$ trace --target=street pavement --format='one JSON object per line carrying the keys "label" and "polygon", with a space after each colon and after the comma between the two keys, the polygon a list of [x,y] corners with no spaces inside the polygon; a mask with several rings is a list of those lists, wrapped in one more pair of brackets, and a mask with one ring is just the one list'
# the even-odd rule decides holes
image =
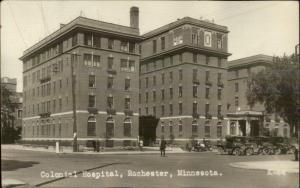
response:
{"label": "street pavement", "polygon": [[[251,156],[238,156],[220,155],[214,152],[196,153],[167,153],[167,157],[162,157],[158,154],[120,155],[98,155],[76,154],[60,154],[38,151],[31,151],[8,149],[2,148],[2,179],[16,179],[40,187],[167,187],[198,187],[213,188],[217,187],[226,188],[233,188],[238,187],[249,188],[253,188],[257,187],[262,188],[299,188],[299,173],[284,173],[286,174],[274,173],[270,174],[266,169],[260,170],[233,167],[231,164],[244,162],[265,162],[272,161],[281,162],[293,160],[293,155]],[[47,177],[55,174],[58,177]],[[190,176],[183,176],[190,172]],[[61,177],[62,173],[68,177]],[[27,165],[16,165],[24,163]],[[139,177],[133,175],[140,175]]]}

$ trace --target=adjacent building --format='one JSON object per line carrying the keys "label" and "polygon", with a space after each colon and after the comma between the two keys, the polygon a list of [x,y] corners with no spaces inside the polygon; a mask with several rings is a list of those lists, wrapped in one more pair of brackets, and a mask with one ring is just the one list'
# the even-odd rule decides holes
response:
{"label": "adjacent building", "polygon": [[246,92],[248,88],[248,81],[252,75],[264,69],[273,62],[273,57],[259,54],[259,55],[252,56],[231,61],[228,62],[228,94],[227,92],[228,100],[228,111],[227,116],[229,120],[230,130],[230,135],[253,136],[265,135],[280,136],[288,137],[290,132],[288,124],[283,121],[278,114],[267,114],[263,104],[258,103],[251,107],[247,104]]}
{"label": "adjacent building", "polygon": [[139,97],[140,107],[139,111],[141,115],[153,115],[160,119],[157,128],[156,134],[157,138],[173,139],[177,142],[185,142],[191,139],[201,139],[199,138],[217,139],[224,138],[226,134],[226,127],[227,123],[224,118],[227,112],[226,106],[227,102],[225,93],[225,89],[227,85],[227,58],[230,54],[227,51],[227,44],[228,32],[227,27],[218,25],[211,22],[185,17],[174,22],[154,30],[143,35],[144,39],[141,43],[141,49],[142,51],[140,69],[140,92]]}
{"label": "adjacent building", "polygon": [[[79,17],[67,24],[61,24],[61,28],[26,50],[21,58],[23,62],[24,97],[23,110],[23,141],[50,142],[57,140],[65,141],[67,145],[72,143],[73,136],[77,136],[78,144],[83,145],[90,140],[98,140],[107,146],[125,146],[135,144],[138,134],[138,89],[140,52],[138,44],[141,40],[138,25],[138,7],[132,7],[130,11],[130,27]],[[77,131],[74,131],[73,122],[73,105],[76,109]],[[73,104],[72,87],[74,86],[75,100]],[[72,80],[72,65],[75,75]]]}

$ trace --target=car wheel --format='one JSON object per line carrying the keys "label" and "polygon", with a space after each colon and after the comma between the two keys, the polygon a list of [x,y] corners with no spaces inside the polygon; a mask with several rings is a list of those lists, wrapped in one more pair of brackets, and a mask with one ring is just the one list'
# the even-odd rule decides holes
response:
{"label": "car wheel", "polygon": [[263,155],[271,155],[272,151],[271,153],[272,150],[268,148],[264,148],[263,151]]}
{"label": "car wheel", "polygon": [[277,149],[274,149],[273,153],[276,155],[277,155],[281,154],[282,150],[279,148],[275,148]]}
{"label": "car wheel", "polygon": [[234,153],[232,154],[236,156],[241,155],[241,153],[240,148],[235,148],[232,153]]}
{"label": "car wheel", "polygon": [[253,155],[254,151],[253,148],[247,148],[245,152],[246,155],[248,156]]}

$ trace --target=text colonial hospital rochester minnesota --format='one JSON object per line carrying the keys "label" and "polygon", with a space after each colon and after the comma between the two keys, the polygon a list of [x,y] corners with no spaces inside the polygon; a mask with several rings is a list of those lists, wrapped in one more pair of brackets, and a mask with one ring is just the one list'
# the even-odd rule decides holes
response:
{"label": "text colonial hospital rochester minnesota", "polygon": [[177,169],[176,171],[172,172],[164,170],[140,170],[142,169],[137,170],[127,169],[129,170],[121,171],[116,170],[104,171],[105,170],[99,171],[95,171],[91,172],[87,171],[80,172],[74,171],[66,171],[62,172],[48,171],[41,171],[40,175],[42,179],[43,178],[59,178],[63,177],[84,178],[90,178],[94,179],[107,178],[114,178],[135,177],[162,177],[166,178],[181,177],[205,177],[218,176],[222,176],[223,174],[215,170],[197,170]]}

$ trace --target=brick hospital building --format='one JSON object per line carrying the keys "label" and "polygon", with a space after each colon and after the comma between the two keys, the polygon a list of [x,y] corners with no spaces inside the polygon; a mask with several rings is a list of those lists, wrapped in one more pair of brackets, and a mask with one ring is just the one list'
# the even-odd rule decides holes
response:
{"label": "brick hospital building", "polygon": [[[23,62],[24,97],[23,110],[23,140],[33,142],[52,141],[59,140],[71,143],[74,135],[73,122],[73,112],[72,83],[74,83],[77,130],[76,134],[79,144],[84,144],[89,140],[99,140],[109,146],[120,146],[135,145],[138,136],[139,116],[152,115],[160,119],[155,133],[158,139],[163,136],[167,139],[172,137],[179,142],[185,142],[192,137],[196,138],[219,139],[231,134],[238,135],[239,131],[233,132],[231,126],[237,127],[237,120],[243,116],[237,118],[235,113],[237,108],[230,107],[234,91],[227,91],[234,83],[231,78],[234,70],[238,69],[233,62],[228,66],[227,58],[231,55],[228,51],[228,28],[211,22],[185,17],[142,35],[139,32],[139,9],[133,6],[130,10],[130,27],[79,17],[72,21],[26,50],[21,58]],[[71,78],[72,63],[75,77]]]}

